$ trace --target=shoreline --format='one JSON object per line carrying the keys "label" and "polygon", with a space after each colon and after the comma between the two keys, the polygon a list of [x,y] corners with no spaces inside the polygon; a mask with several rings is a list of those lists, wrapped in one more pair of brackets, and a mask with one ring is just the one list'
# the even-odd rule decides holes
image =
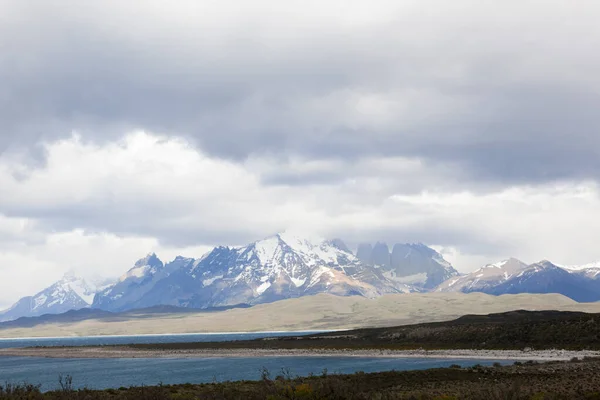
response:
{"label": "shoreline", "polygon": [[61,336],[42,336],[20,337],[0,337],[0,342],[5,341],[32,340],[72,339],[77,339],[116,338],[139,337],[153,337],[176,336],[218,335],[239,335],[262,334],[281,334],[285,333],[294,334],[312,334],[338,332],[352,330],[352,328],[344,328],[342,329],[310,330],[283,330],[261,331],[249,331],[205,332],[183,333],[168,333],[146,334],[118,334],[96,335],[83,335]]}
{"label": "shoreline", "polygon": [[205,349],[183,350],[139,350],[126,347],[107,347],[17,348],[0,349],[0,357],[19,357],[68,359],[83,358],[89,359],[142,358],[179,358],[183,359],[196,358],[244,358],[267,357],[357,357],[380,358],[424,358],[457,359],[504,360],[523,361],[568,361],[575,357],[581,359],[585,357],[600,357],[600,351],[538,350],[527,351],[515,350],[473,350],[467,349],[457,350],[349,350],[307,349]]}

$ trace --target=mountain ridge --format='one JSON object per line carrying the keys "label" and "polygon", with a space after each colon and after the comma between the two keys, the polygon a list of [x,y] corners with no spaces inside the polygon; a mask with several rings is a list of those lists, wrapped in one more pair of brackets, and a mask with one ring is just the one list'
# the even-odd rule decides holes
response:
{"label": "mountain ridge", "polygon": [[546,260],[528,265],[516,259],[512,258],[501,263],[489,264],[470,273],[447,281],[438,286],[434,291],[441,292],[461,292],[465,293],[480,292],[495,295],[525,293],[559,293],[580,302],[591,302],[600,301],[600,270],[597,262],[584,266],[578,266],[563,267]]}
{"label": "mountain ridge", "polygon": [[192,309],[214,309],[242,304],[253,305],[324,293],[340,296],[358,296],[373,298],[388,294],[423,292],[480,292],[494,295],[528,293],[559,293],[578,301],[600,301],[600,263],[593,263],[582,266],[561,266],[545,260],[529,265],[515,258],[511,258],[484,266],[468,274],[460,274],[438,252],[422,243],[396,243],[391,248],[384,242],[359,244],[355,255],[341,239],[309,238],[289,232],[282,232],[242,246],[218,246],[198,258],[178,256],[170,262],[164,262],[154,253],[148,253],[110,285],[95,288],[73,274],[67,274],[59,281],[34,295],[22,298],[9,309],[0,313],[0,321],[51,314],[59,314],[72,309],[93,308],[117,313],[135,309],[147,309],[155,307],[184,307]]}
{"label": "mountain ridge", "polygon": [[[255,241],[242,247],[218,246],[198,258],[178,256],[173,260],[165,263],[154,253],[149,253],[138,261],[112,284],[98,289],[91,297],[89,292],[84,302],[73,301],[69,309],[90,307],[113,312],[160,306],[199,308],[227,307],[238,304],[256,304],[322,293],[328,293],[343,296],[357,295],[370,298],[392,293],[404,293],[426,291],[427,282],[433,279],[441,282],[447,273],[453,276],[458,273],[440,254],[422,244],[404,244],[407,253],[414,253],[417,257],[407,257],[417,274],[399,276],[391,267],[391,262],[386,265],[367,265],[351,252],[347,245],[340,239],[309,238],[286,231]],[[32,313],[29,306],[30,298],[23,298],[5,313],[4,320],[27,316],[35,316],[41,313]],[[383,256],[391,259],[391,254],[384,243],[377,244],[387,251]],[[445,271],[439,276],[435,276],[435,271]],[[49,309],[48,313],[66,311]]]}
{"label": "mountain ridge", "polygon": [[72,272],[67,272],[61,279],[50,286],[31,296],[24,297],[19,300],[9,308],[0,313],[0,322],[15,319],[21,317],[32,317],[50,313],[53,314],[59,314],[70,310],[87,308],[91,306],[93,298],[96,290],[83,279],[75,276]]}

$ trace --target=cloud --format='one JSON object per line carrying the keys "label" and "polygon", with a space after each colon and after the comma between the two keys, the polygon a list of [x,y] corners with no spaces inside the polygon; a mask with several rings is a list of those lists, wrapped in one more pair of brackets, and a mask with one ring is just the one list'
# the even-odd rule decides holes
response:
{"label": "cloud", "polygon": [[[73,267],[117,274],[150,250],[195,256],[215,244],[242,244],[290,227],[345,239],[352,245],[364,240],[419,241],[438,246],[464,271],[512,255],[531,262],[545,257],[561,263],[581,263],[600,258],[592,239],[598,236],[600,149],[598,24],[600,4],[593,1],[507,1],[495,4],[475,0],[377,1],[308,1],[200,2],[183,0],[173,4],[149,0],[141,7],[125,2],[26,2],[0,0],[0,189],[0,271],[24,280],[36,270],[37,288]],[[98,262],[84,258],[95,249],[103,249]],[[7,298],[18,294],[6,284]]]}
{"label": "cloud", "polygon": [[[0,185],[7,191],[0,201],[0,208],[16,230],[25,222],[34,230],[48,233],[81,230],[90,234],[114,234],[125,237],[155,237],[159,245],[177,247],[227,244],[240,245],[288,228],[310,231],[329,237],[340,236],[354,243],[362,240],[417,241],[444,246],[455,246],[467,253],[505,255],[556,254],[559,258],[579,259],[573,252],[575,248],[582,250],[581,258],[594,256],[594,246],[585,239],[561,244],[563,232],[587,232],[586,237],[594,237],[598,226],[590,216],[600,213],[598,186],[593,181],[567,182],[549,185],[521,186],[478,192],[443,183],[453,175],[419,160],[395,158],[363,161],[352,165],[339,161],[307,162],[269,158],[247,160],[244,164],[211,156],[196,149],[184,140],[138,131],[119,141],[99,145],[86,142],[79,136],[46,144],[47,163],[43,166],[27,166],[14,161],[0,163]],[[315,172],[339,176],[326,184],[311,177]],[[302,185],[297,185],[289,177],[294,174],[308,180]],[[553,250],[543,250],[551,242]]]}
{"label": "cloud", "polygon": [[29,230],[28,234],[37,235],[43,234],[44,240],[36,243],[16,240],[0,243],[0,274],[4,277],[0,281],[0,309],[6,309],[19,298],[34,294],[60,279],[64,273],[71,271],[84,278],[90,283],[101,282],[103,278],[113,278],[119,276],[132,267],[135,261],[151,251],[156,251],[163,261],[170,261],[180,254],[201,255],[210,249],[205,246],[180,247],[176,248],[160,245],[155,238],[138,236],[119,236],[111,233],[93,232],[86,232],[80,229],[76,229],[66,232],[37,232]]}
{"label": "cloud", "polygon": [[110,141],[136,128],[186,137],[209,154],[240,161],[249,157],[284,153],[307,159],[386,157],[416,158],[458,166],[469,182],[501,185],[546,183],[561,179],[598,180],[599,118],[596,113],[600,84],[596,73],[600,59],[596,54],[600,8],[596,2],[534,1],[509,1],[493,5],[478,1],[375,1],[366,8],[363,2],[285,2],[260,1],[245,5],[235,2],[150,2],[141,8],[114,1],[104,2],[33,4],[4,0],[0,78],[5,84],[0,93],[0,117],[5,123],[0,146],[12,150],[44,138],[68,137],[73,130],[97,142]]}

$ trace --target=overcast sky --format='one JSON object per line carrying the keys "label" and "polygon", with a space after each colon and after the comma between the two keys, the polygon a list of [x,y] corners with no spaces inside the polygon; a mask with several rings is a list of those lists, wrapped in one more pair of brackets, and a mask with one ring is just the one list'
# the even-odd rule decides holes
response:
{"label": "overcast sky", "polygon": [[0,308],[49,284],[70,269],[87,276],[119,276],[143,255],[153,250],[166,261],[180,254],[196,258],[215,245],[240,245],[289,228],[328,237],[341,237],[353,246],[362,241],[423,242],[436,247],[463,273],[486,263],[513,256],[531,263],[545,258],[560,264],[579,264],[600,260],[600,27],[600,3],[595,0],[549,0],[239,1],[42,1],[0,0]]}

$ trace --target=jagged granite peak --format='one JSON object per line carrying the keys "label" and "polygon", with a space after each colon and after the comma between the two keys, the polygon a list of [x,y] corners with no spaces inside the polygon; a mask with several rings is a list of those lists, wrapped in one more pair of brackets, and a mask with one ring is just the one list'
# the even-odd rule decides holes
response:
{"label": "jagged granite peak", "polygon": [[8,309],[0,313],[0,321],[6,321],[24,317],[39,316],[45,314],[59,314],[70,310],[74,310],[89,307],[91,304],[95,294],[95,288],[87,283],[84,279],[77,276],[72,272],[67,272],[61,279],[45,289],[32,296],[28,296],[21,299]]}
{"label": "jagged granite peak", "polygon": [[94,298],[92,307],[99,308],[109,311],[120,311],[131,308],[128,306],[138,300],[159,281],[169,275],[171,271],[181,264],[180,257],[177,258],[172,262],[170,267],[165,266],[163,262],[157,257],[155,253],[151,253],[136,262],[133,267],[120,277],[117,282],[98,292]]}
{"label": "jagged granite peak", "polygon": [[384,242],[377,242],[373,247],[371,258],[372,264],[378,266],[383,267],[389,269],[391,265],[390,257],[390,253],[388,245]]}
{"label": "jagged granite peak", "polygon": [[136,279],[146,277],[146,276],[155,274],[164,268],[164,263],[157,257],[155,253],[149,253],[146,257],[139,259],[130,270],[119,278],[119,281],[124,281],[128,279]]}
{"label": "jagged granite peak", "polygon": [[517,274],[528,268],[528,265],[515,258],[510,258],[494,264],[488,264],[468,274],[451,278],[439,285],[435,290],[439,292],[462,292],[466,293],[480,291],[493,287],[507,281]]}
{"label": "jagged granite peak", "polygon": [[362,263],[351,253],[332,241],[319,238],[308,238],[286,231],[240,247],[217,247],[198,260],[189,259],[187,263],[174,271],[167,277],[158,282],[135,303],[130,303],[129,307],[134,308],[150,307],[158,304],[199,308],[204,308],[242,304],[255,304],[319,293],[373,297],[386,293],[409,292],[411,287],[387,279],[376,269]]}
{"label": "jagged granite peak", "polygon": [[356,256],[359,260],[367,265],[373,265],[372,256],[373,248],[371,244],[369,243],[360,243],[357,248]]}
{"label": "jagged granite peak", "polygon": [[369,244],[361,244],[356,255],[362,262],[381,268],[385,277],[398,283],[407,284],[423,289],[432,289],[449,278],[458,275],[457,271],[435,250],[421,243],[404,244],[398,243],[393,246],[391,255],[387,244],[378,241],[374,247]]}

